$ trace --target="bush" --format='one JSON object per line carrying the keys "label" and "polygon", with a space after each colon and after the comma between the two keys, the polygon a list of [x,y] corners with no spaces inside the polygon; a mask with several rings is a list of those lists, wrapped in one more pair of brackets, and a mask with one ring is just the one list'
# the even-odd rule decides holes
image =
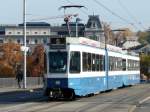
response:
{"label": "bush", "polygon": [[141,59],[140,66],[141,64],[140,70],[141,68],[141,74],[143,74],[147,76],[149,80],[150,78],[150,56],[148,55],[141,54],[143,55],[141,55]]}

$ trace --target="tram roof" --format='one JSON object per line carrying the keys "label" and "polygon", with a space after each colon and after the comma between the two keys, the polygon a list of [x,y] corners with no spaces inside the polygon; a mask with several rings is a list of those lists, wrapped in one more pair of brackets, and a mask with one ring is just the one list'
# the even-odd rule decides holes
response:
{"label": "tram roof", "polygon": [[[98,41],[92,40],[88,38],[84,37],[66,37],[66,43],[73,44],[80,44],[89,46],[102,49],[105,49],[105,43],[103,43]],[[128,52],[127,50],[123,50],[122,48],[107,44],[107,50],[110,51],[116,52],[129,55],[137,56],[139,55],[133,52]]]}
{"label": "tram roof", "polygon": [[[78,44],[87,45],[93,47],[104,49],[105,47],[105,43],[103,43],[98,41],[92,40],[88,38],[82,37],[66,37],[66,43],[73,44]],[[108,50],[113,51],[122,52],[122,48],[110,45],[107,44],[107,48]]]}
{"label": "tram roof", "polygon": [[[63,49],[67,47],[64,47],[68,44],[73,44],[84,45],[89,46],[94,48],[105,49],[105,43],[100,42],[98,41],[92,40],[88,38],[84,37],[64,37],[66,38],[58,37],[53,37],[52,39],[51,37],[50,44],[51,42],[51,47],[54,49]],[[115,46],[107,44],[106,47],[107,45],[107,50],[111,52],[121,53],[121,54],[133,56],[137,56],[139,55],[134,52],[128,52],[127,50],[123,50],[122,48]]]}

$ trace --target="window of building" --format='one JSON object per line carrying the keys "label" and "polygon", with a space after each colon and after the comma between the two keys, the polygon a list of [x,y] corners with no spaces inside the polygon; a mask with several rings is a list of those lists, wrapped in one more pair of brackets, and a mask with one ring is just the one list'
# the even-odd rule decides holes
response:
{"label": "window of building", "polygon": [[19,32],[17,32],[17,34],[22,34]]}
{"label": "window of building", "polygon": [[18,38],[17,43],[20,44],[20,39],[19,40]]}
{"label": "window of building", "polygon": [[35,34],[38,34],[38,32],[35,32]]}
{"label": "window of building", "polygon": [[5,35],[5,31],[1,30],[3,31],[0,31],[0,35]]}
{"label": "window of building", "polygon": [[38,42],[38,40],[37,39],[34,40],[35,42],[36,45]]}
{"label": "window of building", "polygon": [[43,34],[48,34],[45,32],[43,32]]}
{"label": "window of building", "polygon": [[29,44],[29,40],[26,40],[27,44]]}
{"label": "window of building", "polygon": [[7,33],[10,34],[12,34],[12,32]]}
{"label": "window of building", "polygon": [[0,43],[3,43],[3,40],[0,39]]}
{"label": "window of building", "polygon": [[27,35],[29,35],[29,32],[26,32]]}
{"label": "window of building", "polygon": [[96,26],[95,22],[93,22],[93,28],[97,27]]}
{"label": "window of building", "polygon": [[80,71],[80,52],[72,51],[70,54],[70,70],[69,68],[70,72],[71,73],[79,73]]}
{"label": "window of building", "polygon": [[47,39],[43,39],[43,43],[46,44],[47,43]]}

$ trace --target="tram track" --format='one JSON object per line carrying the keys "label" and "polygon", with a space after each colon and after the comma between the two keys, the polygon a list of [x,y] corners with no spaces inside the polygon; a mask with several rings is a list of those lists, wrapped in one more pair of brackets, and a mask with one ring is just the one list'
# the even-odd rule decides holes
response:
{"label": "tram track", "polygon": [[[121,94],[121,98],[120,96],[118,100],[118,97],[116,102],[114,99],[117,99],[115,98],[113,98],[105,100],[102,104],[101,102],[101,105],[108,104],[108,106],[107,106],[100,111],[104,112],[110,110],[116,107],[117,108],[122,107],[123,109],[122,105],[126,105],[128,107],[127,111],[128,109],[128,112],[133,112],[137,105],[139,105],[140,99],[143,99],[149,96],[149,94],[142,95],[144,94],[142,93],[149,93],[150,91],[149,87],[147,90],[140,91],[139,93],[132,93],[128,94],[130,93],[125,93],[122,95],[123,92],[126,92],[124,91],[119,91],[122,93],[118,93],[117,96],[117,98],[119,94],[119,97]],[[108,95],[107,93],[106,97]],[[100,103],[97,104],[100,105]]]}
{"label": "tram track", "polygon": [[53,108],[51,107],[56,107],[56,106],[64,104],[64,102],[54,102],[48,103],[48,102],[44,104],[40,104],[33,106],[35,107],[30,107],[29,109],[25,109],[24,111],[21,112],[42,112],[46,109]]}
{"label": "tram track", "polygon": [[[109,92],[103,93],[90,97],[86,97],[78,99],[74,101],[61,101],[63,100],[57,101],[48,101],[48,99],[46,98],[39,97],[39,99],[32,99],[23,103],[22,102],[24,101],[18,102],[11,102],[15,104],[11,105],[10,104],[4,107],[2,106],[1,105],[0,112],[121,112],[133,112],[138,106],[142,105],[142,103],[148,100],[149,100],[150,90],[149,85],[138,85],[132,87],[120,89]],[[142,102],[141,104],[139,103]]]}

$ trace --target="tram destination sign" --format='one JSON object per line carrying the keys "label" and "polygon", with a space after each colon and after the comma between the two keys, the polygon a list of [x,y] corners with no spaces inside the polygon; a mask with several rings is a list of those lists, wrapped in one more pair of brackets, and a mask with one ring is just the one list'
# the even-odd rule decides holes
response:
{"label": "tram destination sign", "polygon": [[50,41],[50,49],[66,49],[66,38],[62,38],[58,37],[60,38],[51,38]]}

